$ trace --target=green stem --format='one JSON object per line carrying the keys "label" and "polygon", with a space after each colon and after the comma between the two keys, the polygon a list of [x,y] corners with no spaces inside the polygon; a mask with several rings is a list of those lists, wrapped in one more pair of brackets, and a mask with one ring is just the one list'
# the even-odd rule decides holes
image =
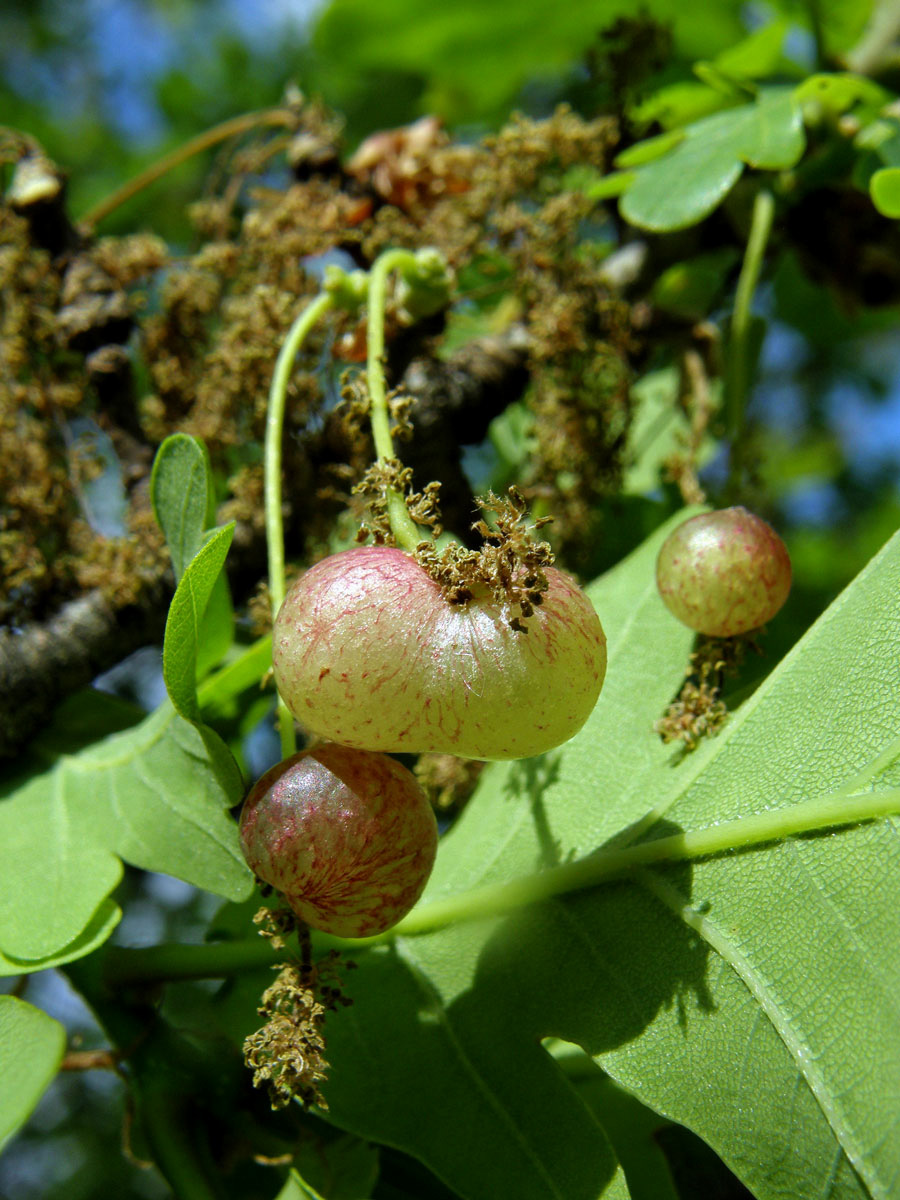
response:
{"label": "green stem", "polygon": [[[698,859],[733,852],[821,830],[846,827],[900,813],[900,788],[852,795],[837,793],[804,801],[782,809],[753,814],[694,831],[672,835],[617,849],[601,850],[585,858],[526,877],[483,887],[421,905],[386,933],[365,939],[343,939],[317,935],[317,944],[361,947],[389,942],[398,936],[419,936],[456,923],[495,916],[560,895],[589,888],[647,865]],[[139,949],[108,947],[103,960],[103,982],[108,989],[150,981],[218,978],[274,965],[285,956],[260,939],[204,945],[162,945]]]}
{"label": "green stem", "polygon": [[[322,292],[306,306],[291,326],[277,358],[269,394],[265,440],[265,514],[269,583],[273,620],[280,608],[285,596],[284,544],[282,506],[282,438],[287,386],[296,356],[311,328],[334,304],[332,293]],[[278,707],[278,721],[283,758],[287,758],[295,752],[296,744],[293,717],[279,698]]]}
{"label": "green stem", "polygon": [[894,0],[881,0],[873,6],[865,31],[857,45],[845,54],[844,58],[847,69],[863,75],[875,75],[891,61],[891,56],[900,33],[900,12]]}
{"label": "green stem", "polygon": [[807,8],[815,49],[814,71],[826,71],[826,50],[821,8],[821,0],[807,0]]}
{"label": "green stem", "polygon": [[732,481],[736,482],[735,464],[739,459],[738,446],[741,437],[750,382],[749,376],[750,353],[751,305],[759,278],[774,216],[774,198],[770,191],[762,188],[755,197],[749,235],[736,291],[730,331],[727,413],[727,429],[732,451]]}
{"label": "green stem", "polygon": [[[370,406],[369,413],[376,454],[379,462],[388,462],[395,457],[390,427],[390,416],[387,402],[384,366],[384,329],[387,281],[391,272],[405,265],[416,266],[415,253],[404,249],[392,249],[382,254],[373,265],[369,274],[367,329],[367,380]],[[394,537],[401,548],[411,551],[423,540],[423,534],[409,515],[403,496],[394,489],[389,489],[387,498],[389,520]]]}
{"label": "green stem", "polygon": [[271,665],[271,635],[264,635],[242,650],[238,656],[201,682],[197,688],[198,701],[206,716],[212,716],[225,707],[227,702],[253,686],[258,686],[260,680]]}
{"label": "green stem", "polygon": [[285,950],[275,951],[268,940],[257,938],[199,944],[162,944],[141,948],[109,947],[103,957],[103,984],[111,991],[127,986],[150,982],[194,980],[229,977],[235,974],[272,967],[288,957]]}
{"label": "green stem", "polygon": [[390,931],[388,937],[420,935],[452,923],[493,915],[573,891],[591,887],[642,865],[702,858],[781,840],[794,835],[869,821],[900,812],[900,788],[851,796],[840,793],[801,802],[784,809],[753,814],[703,829],[668,836],[619,849],[601,850],[583,859],[502,884],[487,885],[453,897],[423,904]]}

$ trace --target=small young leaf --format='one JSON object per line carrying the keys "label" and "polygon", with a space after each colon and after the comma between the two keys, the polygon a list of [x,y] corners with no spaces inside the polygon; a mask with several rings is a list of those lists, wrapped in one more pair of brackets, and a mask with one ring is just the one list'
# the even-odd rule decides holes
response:
{"label": "small young leaf", "polygon": [[634,182],[620,202],[620,212],[631,224],[656,231],[674,230],[696,223],[715,209],[740,176],[746,164],[760,169],[783,169],[796,164],[804,151],[805,141],[799,109],[789,88],[762,89],[756,102],[713,114],[686,127],[684,139],[673,151],[637,170]]}
{"label": "small young leaf", "polygon": [[891,100],[891,94],[868,78],[847,72],[814,74],[805,79],[794,91],[795,100],[801,105],[812,104],[819,107],[834,118],[857,106],[876,111]]}
{"label": "small young leaf", "polygon": [[176,579],[180,580],[187,565],[201,547],[204,531],[214,523],[214,498],[208,453],[201,439],[178,433],[166,438],[157,452],[151,473],[150,494],[156,518],[166,538]]}
{"label": "small young leaf", "polygon": [[782,62],[782,49],[790,24],[784,17],[772,21],[721,52],[713,61],[716,68],[724,74],[736,79],[762,79],[775,74]]}
{"label": "small young leaf", "polygon": [[198,690],[199,701],[207,715],[225,715],[236,696],[252,687],[259,690],[259,680],[272,668],[271,636],[265,635],[245,648],[230,662],[201,684]]}
{"label": "small young leaf", "polygon": [[235,528],[231,524],[214,533],[188,564],[178,585],[170,607],[166,625],[163,653],[163,673],[168,692],[176,711],[186,719],[196,723],[200,718],[196,689],[197,662],[201,623],[215,585],[224,564]]}
{"label": "small young leaf", "polygon": [[697,80],[682,80],[675,83],[667,84],[652,92],[632,108],[630,114],[636,125],[644,127],[657,123],[664,129],[674,129],[684,127],[727,106],[725,99],[722,94]]}
{"label": "small young leaf", "polygon": [[701,82],[722,96],[726,103],[741,103],[753,98],[753,89],[751,85],[738,80],[721,70],[713,63],[700,61],[694,64],[693,69],[694,73]]}
{"label": "small young leaf", "polygon": [[635,171],[613,171],[586,185],[583,189],[585,195],[590,199],[598,201],[615,197],[621,195],[633,183],[635,176]]}
{"label": "small young leaf", "polygon": [[870,191],[874,205],[883,215],[892,218],[900,218],[900,167],[885,167],[875,172],[870,181]]}
{"label": "small young leaf", "polygon": [[0,1148],[28,1118],[45,1090],[55,1075],[65,1050],[66,1034],[61,1024],[35,1007],[13,996],[3,995],[0,999],[0,1077],[4,1081],[0,1091]]}

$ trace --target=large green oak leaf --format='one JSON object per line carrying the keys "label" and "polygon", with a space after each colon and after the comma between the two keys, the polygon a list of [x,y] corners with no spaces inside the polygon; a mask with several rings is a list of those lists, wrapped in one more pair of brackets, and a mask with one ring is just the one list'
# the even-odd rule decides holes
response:
{"label": "large green oak leaf", "polygon": [[[895,817],[684,863],[647,867],[631,876],[517,911],[360,951],[345,987],[354,1004],[328,1018],[330,1119],[358,1135],[394,1144],[417,1156],[467,1200],[507,1195],[592,1200],[623,1185],[597,1109],[590,1109],[541,1043],[549,1036],[577,1044],[648,1107],[698,1133],[761,1200],[798,1196],[887,1200],[897,1195],[900,1178],[900,848]],[[687,758],[658,740],[652,725],[679,684],[691,637],[662,607],[652,573],[665,528],[589,590],[608,632],[610,657],[607,685],[586,728],[561,749],[529,762],[490,765],[459,823],[444,840],[424,902],[515,878],[607,845],[701,828],[821,797],[897,788],[900,776],[900,535],[896,536],[713,739]]]}

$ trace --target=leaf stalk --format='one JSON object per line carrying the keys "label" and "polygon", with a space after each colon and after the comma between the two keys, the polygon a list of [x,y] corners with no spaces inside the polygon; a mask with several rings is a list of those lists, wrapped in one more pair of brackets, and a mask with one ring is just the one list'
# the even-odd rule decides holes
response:
{"label": "leaf stalk", "polygon": [[735,295],[735,300],[730,329],[728,383],[726,407],[727,431],[731,446],[731,483],[737,483],[741,457],[739,451],[750,384],[752,305],[774,219],[775,203],[772,192],[763,188],[758,191],[754,200],[750,230]]}
{"label": "leaf stalk", "polygon": [[[420,936],[457,923],[500,916],[532,904],[605,883],[651,865],[707,858],[749,849],[804,834],[846,828],[900,813],[900,787],[850,795],[840,792],[800,802],[789,807],[749,815],[697,830],[661,837],[635,845],[599,850],[585,858],[508,882],[481,886],[456,895],[422,904],[389,931],[368,939],[343,939],[317,934],[316,944],[359,948],[392,942],[395,938]],[[220,978],[273,965],[280,956],[268,943],[253,939],[206,945],[162,945],[139,949],[109,947],[104,958],[103,976],[105,985],[110,988],[150,981]]]}
{"label": "leaf stalk", "polygon": [[419,906],[391,930],[373,941],[398,936],[417,936],[460,921],[501,914],[521,906],[591,887],[634,869],[656,863],[694,860],[741,850],[803,834],[867,822],[900,812],[900,789],[887,789],[850,796],[842,792],[801,802],[782,809],[753,814],[701,829],[662,837],[626,847],[598,851],[582,859],[506,883],[488,885]]}

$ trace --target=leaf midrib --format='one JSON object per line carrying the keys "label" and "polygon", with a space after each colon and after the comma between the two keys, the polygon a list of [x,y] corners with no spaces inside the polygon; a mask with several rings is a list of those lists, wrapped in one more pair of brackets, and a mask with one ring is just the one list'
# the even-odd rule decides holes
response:
{"label": "leaf midrib", "polygon": [[453,1028],[443,1000],[428,979],[427,972],[416,957],[408,939],[397,939],[396,949],[400,957],[405,961],[411,976],[416,985],[430,1003],[431,1011],[435,1013],[438,1026],[445,1036],[451,1050],[465,1073],[470,1077],[490,1108],[497,1114],[502,1125],[508,1129],[514,1143],[519,1146],[526,1160],[532,1163],[538,1176],[551,1190],[550,1194],[558,1200],[567,1200],[566,1196],[561,1192],[541,1159],[524,1136],[504,1105],[464,1049]]}
{"label": "leaf midrib", "polygon": [[782,1011],[768,984],[750,961],[705,914],[697,911],[676,887],[655,871],[644,868],[635,872],[636,879],[732,968],[747,988],[777,1033],[809,1088],[843,1152],[872,1193],[874,1200],[890,1200],[889,1189],[872,1166],[840,1111],[824,1076],[816,1066],[816,1060],[810,1057],[802,1038]]}

